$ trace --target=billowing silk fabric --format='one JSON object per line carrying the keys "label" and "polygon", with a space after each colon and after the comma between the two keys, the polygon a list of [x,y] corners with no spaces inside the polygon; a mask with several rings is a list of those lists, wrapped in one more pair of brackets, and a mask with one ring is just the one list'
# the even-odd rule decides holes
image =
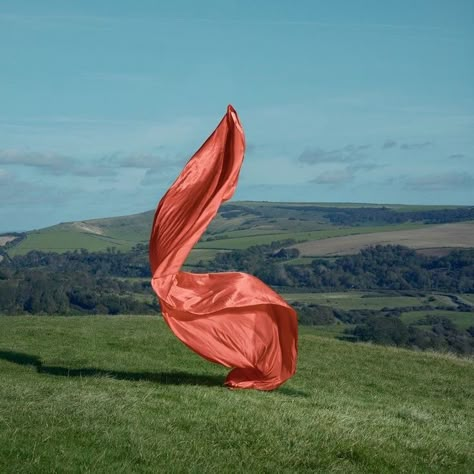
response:
{"label": "billowing silk fabric", "polygon": [[189,253],[216,214],[221,203],[231,198],[235,190],[244,155],[245,143],[244,133],[235,110],[230,105],[226,114],[214,132],[189,161],[177,179],[161,200],[156,211],[150,241],[150,261],[152,272],[152,286],[158,296],[165,321],[177,337],[191,349],[206,359],[232,368],[224,384],[233,388],[275,389],[295,373],[297,350],[297,320],[295,311],[277,294],[258,279],[250,275],[238,272],[198,274],[179,271]]}

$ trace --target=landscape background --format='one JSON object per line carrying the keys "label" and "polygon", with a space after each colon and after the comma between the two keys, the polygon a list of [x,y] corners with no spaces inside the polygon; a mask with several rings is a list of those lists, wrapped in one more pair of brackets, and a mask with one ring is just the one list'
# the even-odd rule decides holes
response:
{"label": "landscape background", "polygon": [[[0,5],[0,473],[89,472],[93,473],[176,472],[472,473],[474,428],[474,6],[473,0],[400,0],[396,2],[332,0],[236,0],[139,0],[1,0]],[[195,272],[245,271],[260,277],[296,308],[299,320],[297,374],[273,392],[227,390],[223,385],[228,369],[203,360],[176,339],[161,317],[159,304],[151,288],[147,249],[154,208],[186,163],[212,131],[230,103],[238,113],[246,135],[246,153],[234,198],[225,204],[189,256],[183,270]]]}
{"label": "landscape background", "polygon": [[[356,341],[367,341],[423,349],[447,350],[462,354],[473,354],[474,347],[474,207],[362,205],[352,204],[233,202],[223,206],[186,261],[185,270],[197,272],[222,271],[242,271],[254,274],[270,285],[298,310],[300,323],[319,327],[319,333]],[[159,304],[151,289],[147,242],[153,215],[151,211],[136,215],[66,223],[25,233],[3,235],[2,260],[0,264],[0,311],[7,314],[159,314]]]}
{"label": "landscape background", "polygon": [[224,205],[187,260],[185,269],[194,272],[239,270],[254,273],[276,289],[297,311],[300,324],[297,374],[275,392],[230,391],[222,386],[228,369],[201,359],[178,341],[164,323],[150,285],[147,244],[153,212],[113,218],[63,223],[49,228],[2,235],[0,271],[0,423],[0,467],[3,472],[85,471],[104,472],[265,472],[470,472],[474,461],[471,447],[474,413],[474,258],[473,207],[308,203],[231,202]]}

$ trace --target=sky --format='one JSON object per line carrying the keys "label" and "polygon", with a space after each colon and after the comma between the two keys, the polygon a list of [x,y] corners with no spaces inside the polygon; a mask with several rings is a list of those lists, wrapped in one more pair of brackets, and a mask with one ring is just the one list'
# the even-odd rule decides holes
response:
{"label": "sky", "polygon": [[80,0],[0,0],[0,232],[29,230],[68,221],[130,214],[153,209],[182,167],[219,123],[229,103],[236,108],[246,133],[247,150],[234,200],[474,205],[474,2],[470,0],[325,1],[311,0],[168,0]]}

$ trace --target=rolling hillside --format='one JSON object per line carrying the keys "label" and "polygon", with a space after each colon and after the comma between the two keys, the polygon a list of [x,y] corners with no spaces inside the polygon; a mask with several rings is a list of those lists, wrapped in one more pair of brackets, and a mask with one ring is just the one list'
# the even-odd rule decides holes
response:
{"label": "rolling hillside", "polygon": [[90,251],[99,251],[114,247],[121,250],[128,250],[135,245],[147,241],[153,216],[153,211],[127,216],[62,223],[54,226],[27,232],[25,238],[9,248],[8,252],[11,256],[19,254],[24,254],[31,250],[38,250],[60,252],[84,248]]}
{"label": "rolling hillside", "polygon": [[[301,246],[302,255],[336,255],[354,252],[367,245],[380,242],[398,243],[416,248],[425,248],[423,243],[427,236],[439,235],[438,239],[426,245],[433,251],[447,247],[472,247],[472,223],[451,224],[447,227],[434,227],[440,223],[437,214],[458,209],[464,214],[460,217],[455,213],[449,222],[466,221],[466,212],[474,214],[470,208],[456,208],[452,206],[416,206],[333,203],[281,203],[259,202],[234,202],[223,205],[190,257],[188,264],[211,258],[219,251],[247,248],[252,245],[267,244],[273,241],[292,239],[298,242],[307,242]],[[24,254],[31,250],[62,252],[84,248],[90,251],[99,251],[114,247],[118,250],[128,250],[138,243],[147,243],[154,211],[127,216],[63,223],[50,227],[27,232],[24,238],[8,243],[9,256]],[[1,237],[3,244],[7,243],[10,237],[6,235]]]}
{"label": "rolling hillside", "polygon": [[451,224],[442,224],[402,230],[389,230],[370,232],[364,232],[354,235],[322,239],[317,241],[309,241],[293,246],[299,250],[302,256],[308,257],[348,255],[357,253],[365,247],[377,245],[401,245],[421,251],[426,254],[438,254],[446,253],[456,248],[474,248],[474,222],[464,222]]}
{"label": "rolling hillside", "polygon": [[[125,251],[119,255],[114,253],[29,256],[4,262],[12,265],[23,259],[29,263],[9,280],[9,268],[3,275],[3,301],[18,303],[17,296],[34,294],[40,304],[51,287],[75,305],[67,316],[46,316],[42,308],[22,307],[17,315],[0,318],[0,472],[233,472],[472,473],[474,426],[474,365],[472,357],[443,352],[452,347],[445,343],[461,333],[465,339],[474,319],[474,293],[445,290],[397,291],[392,289],[335,291],[333,284],[324,292],[302,287],[287,288],[281,294],[298,309],[300,319],[312,312],[330,316],[330,321],[312,320],[300,326],[298,370],[295,376],[275,392],[231,391],[221,386],[228,370],[201,359],[176,340],[158,314],[154,316],[98,316],[90,312],[110,311],[120,302],[135,299],[151,304],[156,300],[145,277],[120,275],[103,287],[104,277],[111,275],[111,263],[127,262],[123,269],[139,269],[134,258],[146,260],[146,248],[125,252],[136,244],[147,242],[153,212],[131,216],[66,223],[28,233],[12,243],[7,236],[1,236],[9,255],[24,254],[33,249],[61,252],[83,248],[93,251],[114,248]],[[440,228],[450,230],[430,251],[442,251],[446,239],[451,247],[472,244],[470,210],[441,208],[275,203],[232,203],[224,206],[186,262],[189,267],[223,252],[289,238],[302,252],[302,264],[322,254],[319,245],[330,247],[333,256],[345,248],[337,242],[352,242],[351,253],[381,237],[404,245],[408,233],[415,245],[437,235]],[[347,341],[354,326],[381,319],[411,326],[410,331],[440,330],[442,323],[448,334],[437,352],[403,349]],[[75,268],[89,269],[90,286],[77,287]],[[40,261],[44,257],[51,269],[40,278]],[[76,291],[66,292],[70,270]],[[325,258],[323,263],[334,264],[347,259]],[[89,306],[95,296],[101,301],[101,308]],[[79,317],[75,311],[84,307],[86,312]],[[88,267],[81,259],[91,259]],[[25,316],[30,311],[41,316]]]}

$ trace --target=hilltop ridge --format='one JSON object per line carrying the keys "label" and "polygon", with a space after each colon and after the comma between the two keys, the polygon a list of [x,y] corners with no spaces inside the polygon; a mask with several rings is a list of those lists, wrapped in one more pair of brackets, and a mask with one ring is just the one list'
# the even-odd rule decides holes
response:
{"label": "hilltop ridge", "polygon": [[[473,234],[468,223],[459,228],[454,224],[460,222],[474,222],[474,208],[467,206],[440,206],[394,205],[347,203],[307,203],[232,201],[223,205],[193,252],[206,257],[218,250],[226,250],[282,240],[294,239],[297,243],[317,241],[356,234],[360,236],[375,233],[403,231],[412,231],[431,225],[451,223],[450,232],[443,234],[441,241],[429,244],[428,248],[436,249],[446,247],[442,241],[449,240],[449,248],[474,246]],[[110,248],[125,251],[137,244],[147,244],[155,211],[151,210],[132,215],[68,222],[19,234],[12,240],[12,235],[6,234],[1,237],[9,256],[24,254],[31,250],[62,252],[83,249],[91,251],[101,251]],[[390,243],[400,243],[407,240],[406,234],[385,234]],[[338,255],[338,247],[332,252],[333,244],[329,242],[329,251],[312,251],[307,255]],[[409,239],[415,248],[425,248],[415,243],[427,234],[419,235],[412,232]],[[363,238],[353,252],[377,240]]]}

